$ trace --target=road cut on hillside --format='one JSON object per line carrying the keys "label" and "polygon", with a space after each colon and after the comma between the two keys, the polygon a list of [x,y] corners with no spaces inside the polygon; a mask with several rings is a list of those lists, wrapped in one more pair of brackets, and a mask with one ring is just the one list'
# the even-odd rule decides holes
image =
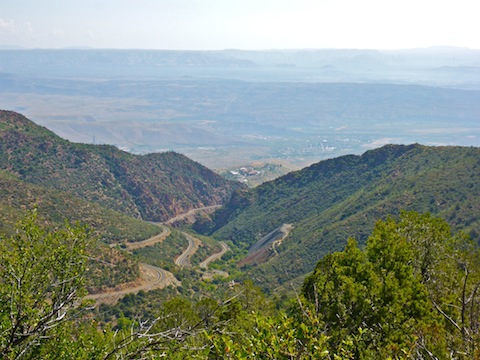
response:
{"label": "road cut on hillside", "polygon": [[123,244],[116,243],[110,244],[110,247],[120,246],[126,250],[130,251],[134,250],[153,245],[157,243],[161,242],[167,238],[171,233],[170,229],[166,226],[159,223],[153,223],[161,228],[162,228],[162,232],[152,237],[142,241],[122,243]]}
{"label": "road cut on hillside", "polygon": [[85,299],[92,299],[99,303],[108,303],[112,304],[117,302],[122,297],[127,294],[133,293],[137,293],[142,290],[146,291],[163,288],[169,285],[177,286],[181,284],[172,273],[163,269],[148,264],[140,263],[140,278],[134,282],[122,284],[110,290],[96,294],[91,294],[86,296]]}
{"label": "road cut on hillside", "polygon": [[211,205],[213,206],[209,206],[198,208],[193,209],[185,213],[176,216],[164,222],[165,225],[173,225],[177,222],[185,220],[194,219],[196,215],[200,213],[204,213],[208,214],[213,212],[222,206],[223,205]]}
{"label": "road cut on hillside", "polygon": [[[100,293],[87,295],[85,298],[94,300],[98,303],[115,303],[126,294],[137,293],[142,290],[147,291],[155,289],[160,289],[170,285],[177,286],[181,285],[180,281],[176,279],[172,273],[158,267],[143,263],[140,263],[140,278],[132,282],[121,284],[113,288]],[[171,234],[171,230],[166,225],[197,213],[201,211],[212,211],[220,206],[213,206],[190,210],[189,212],[177,216],[164,223],[154,223],[162,229],[161,233],[150,238],[142,241],[122,244],[125,251],[130,251],[153,245],[163,241]],[[188,248],[173,262],[180,267],[186,267],[190,266],[190,259],[195,253],[202,243],[200,240],[182,231],[182,233],[188,241]],[[222,251],[212,255],[199,265],[206,268],[210,262],[220,258],[225,252],[229,250],[228,246],[222,242]],[[121,244],[112,244],[109,246],[117,246]]]}
{"label": "road cut on hillside", "polygon": [[202,268],[208,268],[209,263],[216,260],[221,258],[226,252],[230,250],[230,249],[226,243],[222,241],[220,243],[222,249],[221,251],[210,256],[199,265]]}
{"label": "road cut on hillside", "polygon": [[189,243],[187,249],[175,260],[175,264],[180,267],[188,267],[190,264],[190,259],[195,253],[202,242],[198,239],[184,232],[181,233],[185,236]]}

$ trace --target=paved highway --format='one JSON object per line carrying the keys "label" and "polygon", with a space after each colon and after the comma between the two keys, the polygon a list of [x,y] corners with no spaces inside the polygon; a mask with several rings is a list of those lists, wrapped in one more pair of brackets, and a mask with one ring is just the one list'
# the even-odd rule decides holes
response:
{"label": "paved highway", "polygon": [[[144,263],[140,263],[140,268],[141,276],[138,281],[119,285],[116,290],[110,290],[100,293],[87,295],[86,298],[95,300],[99,302],[115,302],[124,295],[131,293],[136,293],[141,290],[150,290],[158,288],[162,288],[171,284],[180,286],[180,282],[175,278],[173,274],[163,269]],[[180,267],[184,267],[189,266],[189,258],[194,255],[202,241],[186,233],[182,232],[188,241],[188,248],[175,260],[175,264]],[[168,227],[158,223],[154,223],[162,228],[162,233],[143,241],[130,243],[126,243],[126,250],[129,251],[153,245],[166,239],[171,233]],[[219,207],[218,205],[191,210],[186,214],[180,215],[170,220],[173,222],[186,216],[194,214],[200,211],[212,211]],[[224,244],[221,253],[214,254],[202,263],[206,266],[216,257],[223,255],[229,248],[223,248]],[[121,244],[112,244],[109,246],[116,246]]]}
{"label": "paved highway", "polygon": [[118,243],[114,243],[110,244],[110,247],[114,247],[122,245],[124,245],[126,250],[133,250],[153,245],[156,243],[161,242],[168,237],[171,233],[170,229],[167,227],[159,223],[153,223],[158,226],[162,229],[162,233],[156,235],[148,239],[141,241],[136,242]]}
{"label": "paved highway", "polygon": [[175,260],[175,264],[180,267],[184,267],[189,266],[189,258],[194,255],[197,250],[199,245],[202,244],[200,240],[184,232],[182,232],[182,233],[188,241],[188,246],[186,250]]}
{"label": "paved highway", "polygon": [[188,213],[181,214],[170,219],[165,222],[163,222],[167,225],[171,225],[178,221],[184,220],[184,219],[195,215],[195,214],[204,212],[205,213],[210,213],[221,207],[221,205],[212,205],[214,206],[209,206],[193,209],[187,212]]}
{"label": "paved highway", "polygon": [[123,284],[121,289],[94,294],[87,295],[85,299],[92,299],[101,302],[113,303],[123,296],[130,293],[136,293],[142,290],[146,291],[164,287],[173,284],[178,285],[179,283],[177,279],[173,275],[173,274],[163,269],[148,264],[140,263],[141,281],[138,283]]}
{"label": "paved highway", "polygon": [[208,268],[208,264],[211,262],[221,258],[229,249],[230,251],[230,249],[227,244],[222,241],[220,244],[222,248],[223,249],[219,252],[212,255],[202,262],[199,266],[202,268]]}
{"label": "paved highway", "polygon": [[155,223],[157,225],[161,227],[162,229],[162,233],[148,239],[142,241],[131,243],[127,243],[126,245],[126,249],[129,250],[133,250],[153,245],[156,243],[161,242],[168,237],[171,233],[170,229],[168,227]]}

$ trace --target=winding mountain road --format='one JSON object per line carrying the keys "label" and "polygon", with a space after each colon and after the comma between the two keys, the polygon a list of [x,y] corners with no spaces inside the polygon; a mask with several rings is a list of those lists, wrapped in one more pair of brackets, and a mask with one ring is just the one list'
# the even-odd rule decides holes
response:
{"label": "winding mountain road", "polygon": [[222,248],[222,250],[221,251],[210,256],[199,265],[202,268],[208,268],[209,263],[216,260],[221,258],[226,252],[230,250],[230,249],[226,243],[222,241],[220,244]]}
{"label": "winding mountain road", "polygon": [[144,263],[140,263],[140,271],[141,275],[139,281],[131,282],[133,283],[122,284],[111,290],[95,294],[88,295],[84,298],[95,300],[98,302],[107,303],[114,303],[126,294],[137,293],[142,290],[146,291],[163,288],[169,285],[179,285],[180,283],[174,276],[173,274],[163,269]]}
{"label": "winding mountain road", "polygon": [[139,249],[144,247],[153,245],[156,243],[161,242],[167,238],[171,233],[170,229],[167,227],[159,223],[153,223],[161,228],[162,228],[162,233],[156,235],[148,239],[142,241],[134,242],[129,242],[121,244],[116,243],[110,244],[111,248],[119,245],[123,245],[125,249],[129,251]]}
{"label": "winding mountain road", "polygon": [[211,205],[213,206],[209,206],[193,209],[185,213],[176,216],[164,222],[164,224],[169,225],[171,225],[177,222],[193,216],[198,213],[202,213],[202,212],[206,213],[210,213],[221,207],[223,205]]}
{"label": "winding mountain road", "polygon": [[188,267],[190,264],[190,258],[194,255],[201,243],[201,240],[198,239],[184,232],[182,232],[182,233],[188,241],[188,246],[186,250],[175,260],[175,264],[180,267]]}
{"label": "winding mountain road", "polygon": [[[140,278],[135,281],[129,283],[121,284],[114,288],[100,293],[87,295],[85,298],[94,300],[99,303],[114,303],[126,294],[137,293],[142,290],[146,291],[150,290],[163,288],[169,285],[177,286],[181,284],[172,273],[161,268],[144,263],[140,263]],[[110,246],[124,245],[124,250],[130,251],[153,245],[166,239],[171,233],[170,229],[166,225],[203,211],[213,211],[221,205],[215,205],[191,210],[189,212],[177,216],[164,223],[154,223],[162,229],[161,233],[150,238],[142,241],[123,244],[111,244]],[[190,266],[190,259],[195,253],[202,242],[189,234],[182,232],[188,241],[188,248],[175,260],[175,264],[180,267],[186,267]],[[199,265],[206,268],[210,262],[221,257],[229,248],[225,243],[221,242],[222,250],[218,253],[212,255]]]}

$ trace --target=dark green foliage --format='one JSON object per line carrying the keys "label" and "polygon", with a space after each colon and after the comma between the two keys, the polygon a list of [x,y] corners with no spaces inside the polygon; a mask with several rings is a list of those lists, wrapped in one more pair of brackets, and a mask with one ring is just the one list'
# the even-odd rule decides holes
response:
{"label": "dark green foliage", "polygon": [[398,222],[392,218],[377,223],[372,234],[368,239],[365,250],[360,250],[353,239],[349,240],[344,250],[327,256],[318,263],[314,273],[307,278],[303,286],[303,293],[324,324],[330,351],[338,351],[346,339],[357,339],[352,349],[356,359],[366,358],[451,358],[476,358],[479,353],[478,309],[480,297],[477,293],[480,282],[480,273],[478,265],[480,250],[462,235],[452,237],[449,226],[442,220],[412,212],[402,212]]}
{"label": "dark green foliage", "polygon": [[22,181],[16,176],[0,169],[0,232],[13,235],[15,224],[23,215],[26,209],[31,209],[34,205],[38,209],[39,217],[46,225],[52,227],[61,225],[66,218],[72,222],[78,221],[89,228],[94,236],[107,243],[116,242],[143,240],[155,235],[159,232],[158,226],[126,215],[76,197],[68,193],[49,189]]}
{"label": "dark green foliage", "polygon": [[84,287],[85,282],[84,273],[86,266],[87,235],[84,229],[66,224],[64,228],[51,232],[46,232],[36,225],[36,215],[33,213],[18,225],[16,234],[8,238],[0,238],[0,355],[1,359],[13,359],[27,355],[58,327],[69,318],[69,312],[74,309],[81,297],[86,294]]}
{"label": "dark green foliage", "polygon": [[[16,236],[1,240],[0,287],[0,348],[3,358],[50,359],[154,359],[158,358],[181,359],[433,359],[473,359],[479,356],[480,334],[478,324],[480,301],[480,249],[463,234],[452,236],[448,225],[441,219],[412,212],[402,212],[398,220],[391,217],[377,223],[363,250],[350,238],[344,250],[324,257],[304,283],[302,293],[292,296],[287,312],[278,311],[251,280],[225,286],[219,298],[206,296],[192,300],[179,296],[174,287],[127,295],[116,306],[103,305],[92,315],[80,316],[74,306],[83,291],[86,252],[85,231],[67,225],[65,229],[47,234],[38,228],[32,216],[20,226]],[[70,294],[67,302],[60,301],[65,294]],[[45,315],[54,321],[43,321]]]}
{"label": "dark green foliage", "polygon": [[394,234],[382,230],[379,225],[369,239],[366,251],[361,251],[354,240],[349,241],[344,251],[327,256],[319,262],[315,271],[306,281],[303,290],[308,299],[315,304],[316,310],[326,325],[327,333],[330,337],[329,342],[332,349],[339,349],[343,339],[357,335],[360,331],[362,335],[362,343],[357,345],[356,358],[367,358],[376,349],[389,349],[388,353],[399,356],[405,351],[410,351],[415,341],[415,334],[422,322],[431,317],[426,290],[419,278],[414,275],[413,267],[409,263],[412,257],[412,251],[407,243]]}
{"label": "dark green foliage", "polygon": [[[3,357],[108,359],[113,358],[168,358],[301,359],[450,358],[467,359],[479,357],[480,257],[477,238],[470,240],[463,234],[452,236],[448,225],[439,218],[399,210],[403,208],[431,212],[451,221],[454,230],[461,228],[474,235],[480,233],[479,148],[431,148],[418,145],[385,147],[359,155],[325,161],[252,190],[240,189],[234,193],[227,207],[196,226],[221,238],[227,237],[235,252],[225,257],[230,274],[240,271],[233,268],[240,254],[265,234],[285,223],[294,223],[294,231],[275,249],[280,255],[249,271],[262,287],[272,290],[280,283],[298,283],[320,258],[314,272],[305,280],[300,297],[292,290],[288,312],[278,312],[251,281],[227,285],[227,281],[201,279],[202,273],[194,268],[176,269],[172,261],[188,246],[184,235],[175,230],[162,243],[135,251],[136,259],[122,250],[90,244],[87,252],[85,231],[70,226],[48,233],[35,226],[33,216],[16,229],[11,225],[25,207],[37,202],[41,221],[51,229],[67,218],[94,227],[95,235],[109,241],[142,239],[160,230],[155,226],[86,202],[82,197],[110,206],[125,206],[126,212],[152,218],[157,210],[160,217],[188,208],[191,198],[176,189],[171,197],[171,182],[194,190],[197,207],[208,204],[200,199],[216,188],[218,199],[227,199],[230,188],[208,171],[173,153],[137,157],[111,147],[71,144],[13,113],[1,112],[0,133],[6,141],[1,143],[0,162],[7,170],[0,170],[0,226],[13,236],[0,239],[0,353]],[[84,291],[131,281],[139,275],[137,260],[173,270],[183,286],[127,295],[116,305],[105,305],[83,318],[71,318],[72,308]],[[214,250],[214,242],[203,237],[204,245],[191,260],[194,267]],[[66,308],[54,309],[67,293]],[[73,196],[58,188],[64,186],[73,187]],[[44,322],[47,315],[56,323]]]}
{"label": "dark green foliage", "polygon": [[188,247],[188,241],[181,232],[172,228],[171,233],[167,238],[160,243],[150,246],[134,250],[134,254],[140,261],[169,270],[173,269],[175,259],[182,254],[182,252]]}
{"label": "dark green foliage", "polygon": [[[211,335],[207,338],[213,345],[210,350],[208,359],[236,359],[240,360],[271,359],[280,359],[284,360],[297,359],[331,359],[327,346],[327,338],[323,331],[322,324],[316,315],[310,312],[294,317],[283,313],[273,316],[266,315],[260,312],[243,313],[240,327],[234,329],[239,332],[234,336],[224,335]],[[344,351],[338,355],[338,359],[354,359],[349,352]],[[333,358],[337,358],[335,353]]]}
{"label": "dark green foliage", "polygon": [[124,284],[138,279],[140,275],[138,260],[128,253],[115,248],[104,246],[102,243],[95,246],[91,246],[88,250],[88,268],[85,274],[87,281],[86,286],[89,293],[91,294],[103,291],[108,288],[112,288],[118,285]]}
{"label": "dark green foliage", "polygon": [[427,334],[437,341],[441,335],[441,343],[459,358],[477,358],[480,354],[480,330],[479,323],[480,295],[478,291],[480,287],[480,250],[477,244],[463,233],[451,235],[449,226],[446,222],[428,215],[420,215],[416,213],[404,213],[395,228],[397,232],[411,243],[414,251],[412,265],[424,284],[429,293],[429,298],[433,306],[443,320],[443,331],[432,334]]}
{"label": "dark green foliage", "polygon": [[446,219],[456,229],[462,229],[474,235],[480,233],[480,176],[480,149],[456,147],[427,147],[419,145],[389,145],[382,148],[369,151],[361,156],[350,155],[321,162],[250,190],[243,190],[235,192],[229,204],[215,214],[214,221],[209,227],[217,239],[229,239],[238,244],[249,247],[269,232],[285,223],[293,223],[294,229],[286,240],[276,249],[280,254],[250,271],[251,275],[260,280],[265,288],[272,288],[308,273],[318,260],[327,254],[341,249],[349,236],[353,236],[363,246],[377,219],[385,218],[389,214],[397,214],[403,209],[432,213]]}
{"label": "dark green foliage", "polygon": [[17,113],[0,110],[0,168],[16,175],[24,181],[47,188],[67,192],[77,197],[129,215],[152,221],[162,221],[193,208],[220,204],[228,200],[232,191],[242,185],[228,181],[201,165],[181,155],[172,152],[139,156],[130,154],[111,146],[100,146],[71,143],[60,138],[46,129],[36,125]]}

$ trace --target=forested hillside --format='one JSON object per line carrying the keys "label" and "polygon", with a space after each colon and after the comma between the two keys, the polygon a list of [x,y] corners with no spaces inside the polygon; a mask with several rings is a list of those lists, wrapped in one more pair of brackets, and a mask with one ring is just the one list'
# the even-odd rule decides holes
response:
{"label": "forested hillside", "polygon": [[[342,251],[330,254],[317,263],[315,270],[305,281],[301,290],[289,299],[285,309],[280,309],[249,281],[227,286],[222,296],[207,294],[194,302],[184,297],[176,297],[152,307],[152,302],[159,293],[141,293],[124,298],[121,308],[101,307],[90,313],[91,304],[80,299],[85,293],[86,250],[89,241],[82,229],[67,226],[52,232],[45,232],[35,224],[35,216],[24,219],[12,237],[0,237],[0,345],[0,357],[6,359],[191,359],[367,359],[477,359],[480,355],[479,306],[480,266],[479,246],[460,233],[452,234],[448,224],[440,219],[412,212],[402,212],[397,219],[391,218],[377,223],[362,250],[354,239],[350,239]],[[113,321],[104,324],[99,319],[117,314]]]}
{"label": "forested hillside", "polygon": [[67,192],[50,189],[22,181],[17,176],[0,169],[0,232],[4,234],[13,234],[16,222],[24,216],[27,210],[38,209],[39,220],[53,227],[61,225],[67,220],[73,223],[78,222],[88,227],[92,234],[106,243],[115,242],[129,242],[142,240],[151,237],[159,232],[158,226],[107,208],[74,196]]}
{"label": "forested hillside", "polygon": [[121,151],[112,146],[100,146],[72,143],[61,138],[45,128],[35,124],[18,113],[0,110],[0,235],[14,235],[16,223],[29,211],[35,211],[42,226],[49,229],[60,228],[66,221],[86,227],[92,241],[86,249],[89,259],[86,284],[90,293],[140,280],[139,261],[126,252],[107,245],[135,242],[150,238],[166,230],[147,221],[163,221],[194,208],[222,204],[240,184],[226,180],[203,166],[175,152],[137,156]]}
{"label": "forested hillside", "polygon": [[212,233],[216,238],[229,240],[248,248],[264,236],[284,224],[293,224],[293,230],[280,246],[270,249],[270,259],[250,270],[253,276],[269,289],[309,272],[318,260],[327,254],[342,249],[349,236],[354,236],[363,245],[377,220],[404,209],[435,214],[445,219],[456,229],[465,230],[477,241],[480,231],[480,149],[459,147],[429,147],[416,145],[389,145],[379,149],[368,151],[361,156],[349,155],[321,162],[250,190],[239,190],[233,195],[229,204],[216,213],[212,223],[204,219],[196,225],[199,230]]}
{"label": "forested hillside", "polygon": [[[480,148],[390,145],[358,155],[350,155],[323,161],[252,189],[228,181],[182,155],[171,153],[136,156],[113,147],[70,143],[16,113],[0,111],[0,330],[0,359],[190,359],[475,359],[480,357],[480,249]],[[163,224],[159,227],[143,220],[164,220],[189,209],[220,204],[225,205],[212,215],[202,214],[191,228],[175,229]],[[97,297],[85,297],[87,293],[101,295],[111,291],[117,299],[111,303],[100,304]],[[159,235],[133,247],[125,242],[141,240],[154,234]],[[175,281],[151,288],[169,276]],[[220,240],[193,234],[192,228]],[[141,283],[149,271],[153,282]],[[276,290],[287,284],[291,292]]]}
{"label": "forested hillside", "polygon": [[77,197],[126,214],[130,216],[152,221],[162,221],[191,209],[205,206],[221,204],[228,200],[232,191],[242,185],[228,181],[201,165],[179,154],[171,152],[137,156],[119,150],[113,146],[77,144],[62,139],[43,127],[38,126],[18,113],[0,110],[0,168],[17,176],[20,180],[47,188],[67,192]]}

